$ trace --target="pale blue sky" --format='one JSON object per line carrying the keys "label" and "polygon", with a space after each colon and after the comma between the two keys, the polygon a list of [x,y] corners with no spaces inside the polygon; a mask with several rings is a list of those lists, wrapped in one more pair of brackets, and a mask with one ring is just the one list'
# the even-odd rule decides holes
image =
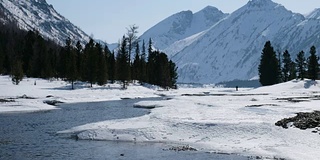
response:
{"label": "pale blue sky", "polygon": [[[53,5],[56,10],[61,14],[90,35],[92,34],[95,38],[100,39],[109,43],[117,42],[126,32],[126,27],[133,24],[139,25],[139,34],[141,34],[154,25],[162,20],[175,13],[185,10],[189,10],[196,12],[209,5],[216,7],[226,13],[230,13],[246,4],[250,0],[47,0],[48,3]],[[320,7],[320,0],[272,0],[275,2],[281,4],[294,12],[305,14],[310,12]]]}

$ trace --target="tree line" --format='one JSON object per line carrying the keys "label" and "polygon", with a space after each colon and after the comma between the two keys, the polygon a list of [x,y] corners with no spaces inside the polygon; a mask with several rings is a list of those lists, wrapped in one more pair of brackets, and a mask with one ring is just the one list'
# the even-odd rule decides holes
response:
{"label": "tree line", "polygon": [[[18,84],[22,80],[24,76],[29,77],[49,79],[56,78],[60,78],[69,82],[73,85],[75,81],[84,81],[90,83],[92,88],[93,84],[103,85],[109,82],[121,81],[124,89],[129,81],[137,80],[141,83],[148,83],[160,86],[164,88],[176,88],[177,68],[173,62],[169,60],[165,53],[154,50],[152,46],[152,41],[150,37],[147,52],[144,40],[140,47],[136,34],[137,26],[131,26],[126,35],[122,39],[117,49],[111,52],[108,47],[95,42],[91,38],[87,44],[81,44],[78,40],[75,44],[70,38],[66,39],[64,46],[60,46],[50,40],[45,39],[36,31],[25,31],[18,29],[14,23],[0,25],[0,74],[11,75],[14,84]],[[130,55],[134,52],[134,58]]]}
{"label": "tree line", "polygon": [[267,40],[262,51],[259,67],[258,70],[259,74],[260,82],[263,86],[277,84],[277,83],[286,82],[295,79],[299,79],[303,80],[304,78],[308,78],[315,81],[318,77],[319,71],[319,58],[316,53],[316,47],[312,45],[309,51],[310,55],[306,59],[305,51],[300,51],[297,56],[293,61],[290,54],[286,49],[281,55],[280,51],[277,55],[269,40],[268,42]]}

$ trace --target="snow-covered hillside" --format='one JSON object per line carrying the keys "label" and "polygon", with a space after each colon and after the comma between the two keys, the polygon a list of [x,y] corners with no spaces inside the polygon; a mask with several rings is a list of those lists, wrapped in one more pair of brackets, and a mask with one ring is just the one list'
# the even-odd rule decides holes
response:
{"label": "snow-covered hillside", "polygon": [[[291,12],[281,5],[269,0],[250,0],[247,4],[225,17],[221,12],[216,24],[212,22],[210,27],[199,27],[197,33],[193,32],[186,32],[194,35],[186,34],[191,36],[182,39],[178,38],[179,32],[173,32],[171,23],[176,23],[180,22],[179,26],[184,26],[183,31],[188,28],[191,15],[188,11],[179,13],[170,17],[164,21],[155,26],[144,34],[153,38],[156,47],[165,51],[173,60],[178,66],[179,77],[178,82],[191,83],[213,83],[238,79],[247,80],[258,75],[258,66],[262,49],[266,41],[270,40],[275,49],[282,52],[287,48],[292,55],[293,59],[299,51],[304,50],[307,54],[311,46],[314,45],[318,48],[320,47],[320,17],[320,11],[318,8],[305,17],[300,14]],[[219,12],[212,10],[213,14],[218,15]]]}
{"label": "snow-covered hillside", "polygon": [[62,16],[54,9],[52,5],[50,5],[44,0],[0,0],[0,11],[4,13],[10,20],[17,22],[18,26],[22,29],[27,30],[35,30],[39,31],[39,33],[45,37],[50,39],[60,44],[65,44],[65,40],[69,37],[75,42],[79,40],[83,43],[85,43],[89,40],[89,36],[79,28],[71,23],[71,22]]}
{"label": "snow-covered hillside", "polygon": [[191,11],[183,11],[175,14],[171,16],[160,22],[153,27],[148,30],[142,35],[140,37],[141,41],[143,39],[147,42],[151,37],[154,42],[154,46],[159,49],[164,49],[171,44],[177,41],[188,37],[207,29],[228,15],[226,14],[216,8],[211,6],[208,6],[198,12],[194,13]]}
{"label": "snow-covered hillside", "polygon": [[226,18],[213,26],[204,34],[196,39],[194,42],[187,46],[182,50],[174,55],[173,60],[179,65],[179,81],[186,82],[197,82],[208,83],[239,79],[248,79],[257,75],[257,68],[259,61],[261,51],[264,44],[267,40],[271,40],[275,46],[279,43],[273,41],[274,38],[282,35],[283,31],[296,25],[305,19],[303,16],[298,14],[293,13],[287,10],[282,6],[272,2],[269,0],[252,0],[246,5],[234,12]]}
{"label": "snow-covered hillside", "polygon": [[247,156],[253,156],[253,159],[290,159],[295,160],[310,159],[314,160],[319,159],[320,154],[319,127],[311,129],[301,130],[295,127],[290,127],[286,129],[276,126],[275,123],[284,118],[292,117],[299,112],[312,112],[318,109],[317,105],[319,102],[319,81],[314,82],[309,80],[299,81],[294,80],[289,82],[255,89],[241,89],[238,92],[234,89],[222,88],[186,88],[173,91],[163,92],[163,95],[171,96],[170,100],[152,101],[142,101],[135,104],[137,106],[153,107],[157,105],[157,108],[151,110],[151,113],[140,117],[126,119],[112,120],[88,124],[73,128],[59,133],[75,133],[79,139],[93,140],[122,141],[136,143],[168,143],[189,145],[201,151],[217,153],[237,154]]}

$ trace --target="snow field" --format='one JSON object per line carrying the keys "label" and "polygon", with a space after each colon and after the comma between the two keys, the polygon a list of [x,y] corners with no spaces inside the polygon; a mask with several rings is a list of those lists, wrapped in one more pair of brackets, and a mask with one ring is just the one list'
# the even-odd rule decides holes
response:
{"label": "snow field", "polygon": [[[151,110],[150,114],[134,118],[108,121],[85,125],[73,128],[60,133],[68,133],[73,132],[78,134],[79,139],[102,140],[128,141],[135,142],[160,142],[169,143],[188,144],[199,150],[214,152],[233,153],[251,156],[276,157],[292,159],[316,159],[320,156],[319,149],[319,134],[311,133],[312,129],[304,130],[293,128],[285,129],[275,126],[275,122],[283,118],[294,116],[298,112],[318,110],[318,100],[313,100],[309,97],[316,95],[320,95],[318,83],[313,83],[310,81],[306,80],[304,81],[294,81],[267,87],[263,87],[256,89],[248,89],[237,92],[231,89],[215,88],[202,88],[188,89],[186,88],[167,92],[173,98],[169,100],[139,102],[135,105],[146,106],[161,106]],[[287,101],[279,98],[288,98],[291,97],[303,97],[309,101],[295,102]],[[207,96],[180,96],[187,93],[199,94],[201,90],[206,92]]]}
{"label": "snow field", "polygon": [[[0,99],[6,99],[13,98],[14,102],[0,102],[0,112],[25,111],[35,111],[51,109],[55,109],[55,107],[43,103],[44,100],[53,99],[68,103],[116,100],[123,98],[164,97],[161,101],[141,101],[135,104],[142,107],[156,106],[150,110],[150,114],[139,117],[127,119],[113,120],[89,124],[72,128],[58,133],[76,133],[79,139],[123,141],[135,142],[158,142],[190,145],[198,150],[209,152],[235,153],[241,155],[271,157],[278,157],[292,159],[318,159],[320,146],[319,133],[311,133],[312,129],[302,130],[292,127],[288,129],[277,127],[274,123],[283,118],[292,117],[298,112],[311,112],[319,109],[319,100],[320,92],[319,81],[313,82],[308,80],[300,81],[292,81],[282,84],[254,89],[246,89],[240,88],[237,93],[234,88],[215,88],[211,86],[200,88],[182,88],[175,90],[163,91],[156,88],[147,88],[132,83],[127,90],[121,90],[119,84],[112,84],[101,87],[97,86],[90,88],[85,84],[77,84],[77,90],[70,90],[70,84],[62,81],[52,81],[37,79],[25,79],[17,86],[12,84],[10,77],[6,76],[0,76]],[[23,95],[36,99],[30,99],[16,98]],[[48,94],[54,97],[47,98]],[[288,101],[294,99],[300,101]]]}
{"label": "snow field", "polygon": [[[130,85],[127,90],[121,90],[121,84],[111,84],[104,86],[98,86],[94,85],[93,88],[89,88],[89,85],[78,82],[78,84],[75,84],[75,90],[70,90],[71,86],[69,83],[62,81],[51,81],[47,80],[30,78],[26,78],[21,81],[19,85],[13,85],[9,76],[0,76],[0,86],[1,90],[0,95],[0,99],[8,99],[12,98],[15,102],[0,103],[0,112],[34,111],[53,109],[56,109],[56,107],[43,103],[44,100],[56,100],[68,103],[91,102],[104,101],[115,100],[119,100],[122,98],[134,98],[155,97],[159,96],[155,94],[156,89],[151,89],[147,88],[134,84]],[[24,95],[35,99],[30,99],[16,98]],[[49,98],[46,96],[53,96]]]}

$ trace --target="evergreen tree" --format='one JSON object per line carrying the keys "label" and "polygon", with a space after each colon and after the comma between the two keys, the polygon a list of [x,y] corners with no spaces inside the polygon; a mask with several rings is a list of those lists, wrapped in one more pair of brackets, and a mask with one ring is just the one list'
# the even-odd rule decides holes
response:
{"label": "evergreen tree", "polygon": [[296,66],[295,62],[292,61],[290,67],[289,81],[297,78],[297,73]]}
{"label": "evergreen tree", "polygon": [[116,73],[115,74],[116,70],[116,64],[115,55],[114,51],[113,51],[110,56],[108,61],[109,67],[108,66],[108,71],[109,77],[108,75],[110,82],[111,80],[112,85],[114,83],[116,76],[115,77]]}
{"label": "evergreen tree", "polygon": [[2,47],[0,45],[0,74],[2,74],[4,70],[4,61],[5,55]]}
{"label": "evergreen tree", "polygon": [[140,72],[139,68],[140,69],[139,67],[141,63],[140,60],[140,50],[139,45],[137,42],[136,47],[135,51],[136,51],[134,58],[134,61],[132,65],[132,79],[135,80],[141,79],[140,76]]}
{"label": "evergreen tree", "polygon": [[292,71],[292,61],[289,53],[286,49],[285,52],[283,54],[283,61],[282,59],[283,66],[282,70],[283,80],[285,82],[289,81],[291,79],[288,77],[293,77],[290,75]]}
{"label": "evergreen tree", "polygon": [[300,51],[297,56],[296,60],[294,61],[296,61],[296,65],[297,69],[298,78],[302,80],[306,77],[306,61],[304,53],[304,51]]}
{"label": "evergreen tree", "polygon": [[263,86],[277,84],[279,81],[279,77],[278,60],[276,56],[276,54],[272,46],[270,41],[267,41],[262,52],[259,68],[258,67],[259,72],[260,82]]}
{"label": "evergreen tree", "polygon": [[96,44],[96,51],[98,54],[98,69],[99,67],[97,74],[98,72],[97,77],[97,81],[98,85],[102,86],[102,85],[106,84],[108,77],[107,73],[107,69],[106,58],[104,53],[100,44]]}
{"label": "evergreen tree", "polygon": [[85,46],[83,58],[83,72],[84,70],[83,76],[83,80],[84,80],[90,83],[90,86],[91,88],[96,81],[97,77],[98,66],[97,64],[98,58],[97,53],[95,48],[95,44],[93,40],[94,39],[90,39],[89,43]]}
{"label": "evergreen tree", "polygon": [[147,82],[151,84],[156,84],[157,80],[156,75],[155,77],[155,73],[156,67],[155,69],[156,63],[156,57],[158,52],[153,52],[153,47],[152,40],[150,37],[148,47],[148,53],[147,70],[147,75],[148,79]]}
{"label": "evergreen tree", "polygon": [[69,37],[66,41],[65,51],[66,59],[66,77],[69,82],[71,82],[72,88],[73,90],[74,88],[74,81],[76,81],[78,77],[77,64],[77,54],[71,43],[71,39]]}
{"label": "evergreen tree", "polygon": [[116,60],[117,66],[117,79],[121,81],[123,85],[123,89],[127,88],[126,87],[126,84],[129,79],[130,75],[130,69],[129,58],[129,54],[127,48],[127,40],[124,35],[122,41],[123,42],[121,42],[117,57],[117,62]]}
{"label": "evergreen tree", "polygon": [[36,40],[36,36],[34,32],[32,31],[28,31],[27,35],[25,36],[23,48],[23,53],[24,53],[22,58],[23,62],[23,69],[28,78],[30,76],[31,76],[32,63],[31,62],[32,58],[34,54],[33,47]]}
{"label": "evergreen tree", "polygon": [[82,63],[81,65],[82,59],[82,55],[83,49],[81,44],[80,41],[77,41],[76,46],[76,59],[77,59],[76,61],[78,74],[78,78],[80,77],[81,73],[81,69]]}
{"label": "evergreen tree", "polygon": [[319,58],[316,54],[316,50],[315,46],[312,46],[310,49],[310,56],[309,56],[307,65],[308,67],[308,77],[312,80],[316,80],[318,77],[319,69],[319,65],[318,60],[319,62]]}
{"label": "evergreen tree", "polygon": [[278,75],[279,75],[278,79],[278,83],[284,82],[283,81],[282,66],[281,59],[281,53],[278,49]]}
{"label": "evergreen tree", "polygon": [[178,77],[177,70],[178,69],[173,61],[170,60],[169,62],[170,76],[170,82],[169,87],[175,89],[177,89],[177,85],[176,85]]}
{"label": "evergreen tree", "polygon": [[18,61],[15,61],[13,66],[12,67],[12,80],[13,84],[17,85],[21,82],[19,81],[22,81],[24,73],[23,75],[23,69],[22,62],[20,60],[16,60]]}
{"label": "evergreen tree", "polygon": [[140,61],[139,70],[140,76],[138,80],[140,81],[140,83],[146,82],[147,78],[147,72],[146,65],[147,67],[146,56],[146,52],[145,43],[143,39],[142,48],[142,52],[140,57]]}

